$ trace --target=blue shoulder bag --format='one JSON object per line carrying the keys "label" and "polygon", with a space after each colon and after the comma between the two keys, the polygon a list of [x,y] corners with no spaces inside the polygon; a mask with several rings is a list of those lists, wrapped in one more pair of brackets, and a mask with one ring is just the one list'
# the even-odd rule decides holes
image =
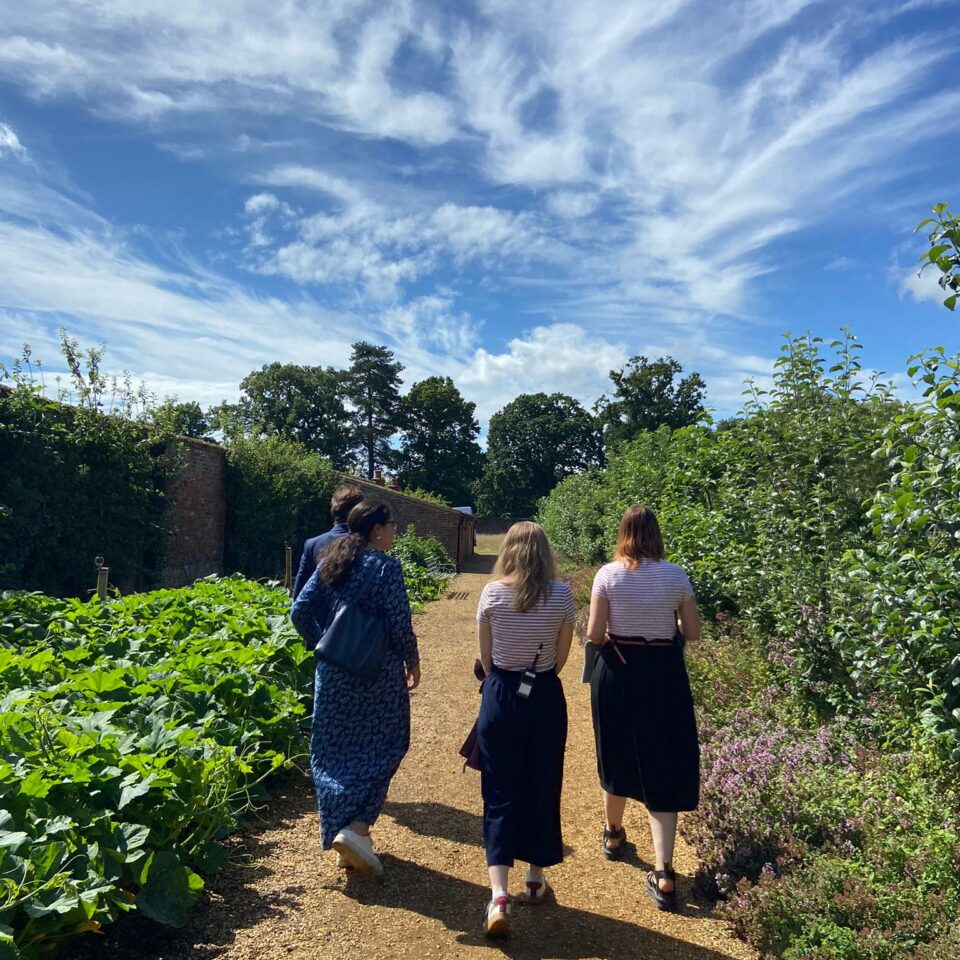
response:
{"label": "blue shoulder bag", "polygon": [[357,595],[351,603],[339,603],[332,620],[319,640],[315,649],[316,656],[346,671],[366,679],[374,679],[379,676],[385,657],[387,646],[387,631],[383,617],[369,612],[361,608],[358,602],[366,592],[375,574],[383,565],[381,561],[373,563],[364,578]]}

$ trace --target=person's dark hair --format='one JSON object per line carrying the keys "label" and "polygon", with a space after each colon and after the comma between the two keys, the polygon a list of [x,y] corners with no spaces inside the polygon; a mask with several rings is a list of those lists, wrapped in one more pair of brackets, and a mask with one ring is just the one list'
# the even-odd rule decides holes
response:
{"label": "person's dark hair", "polygon": [[354,484],[346,484],[336,489],[333,493],[331,499],[331,515],[335,524],[345,523],[352,509],[364,500],[364,493],[360,487]]}
{"label": "person's dark hair", "polygon": [[347,581],[360,555],[367,548],[372,528],[378,524],[385,524],[393,520],[388,506],[384,502],[363,500],[350,511],[347,521],[349,534],[336,540],[321,554],[319,568],[320,577],[331,586],[340,587]]}
{"label": "person's dark hair", "polygon": [[624,562],[627,567],[636,568],[642,560],[665,560],[665,553],[661,530],[655,514],[650,508],[638,504],[628,508],[621,519],[614,559]]}

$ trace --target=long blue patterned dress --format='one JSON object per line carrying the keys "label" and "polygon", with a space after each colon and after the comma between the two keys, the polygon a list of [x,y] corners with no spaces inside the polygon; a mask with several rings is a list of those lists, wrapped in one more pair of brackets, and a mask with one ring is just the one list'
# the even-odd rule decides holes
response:
{"label": "long blue patterned dress", "polygon": [[412,627],[411,610],[399,561],[376,550],[362,553],[343,588],[333,588],[314,573],[292,606],[291,617],[300,634],[312,642],[320,638],[338,602],[353,602],[371,564],[382,565],[358,602],[362,608],[385,617],[389,645],[380,675],[374,679],[360,678],[318,658],[316,663],[311,751],[311,764],[319,814],[323,849],[329,849],[336,834],[353,820],[373,825],[382,810],[390,783],[408,749],[410,737],[410,707],[404,667],[411,668],[419,664],[417,640]]}

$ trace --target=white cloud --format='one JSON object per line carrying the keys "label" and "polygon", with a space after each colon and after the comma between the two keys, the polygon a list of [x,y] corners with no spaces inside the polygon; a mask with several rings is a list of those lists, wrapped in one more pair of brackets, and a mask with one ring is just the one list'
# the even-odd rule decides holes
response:
{"label": "white cloud", "polygon": [[567,219],[577,219],[589,216],[596,210],[599,203],[599,196],[593,192],[581,191],[562,190],[551,193],[547,199],[547,207],[558,216]]}
{"label": "white cloud", "polygon": [[21,159],[26,157],[26,150],[15,131],[6,123],[0,122],[0,159],[7,157],[13,157]]}
{"label": "white cloud", "polygon": [[856,265],[856,261],[842,255],[836,257],[824,267],[824,271],[844,271],[852,269]]}
{"label": "white cloud", "polygon": [[481,348],[460,373],[457,380],[466,395],[482,397],[477,410],[486,419],[519,393],[562,392],[573,396],[589,407],[605,388],[609,370],[622,365],[628,355],[626,347],[589,334],[582,326],[560,323],[535,327],[529,333],[510,339],[502,353],[497,353]]}
{"label": "white cloud", "polygon": [[[756,280],[788,264],[782,242],[805,228],[843,219],[875,199],[885,184],[935,153],[930,141],[955,135],[960,125],[960,93],[943,68],[954,51],[951,37],[908,17],[939,0],[845,0],[829,7],[813,0],[638,0],[626,5],[616,0],[483,0],[468,8],[422,0],[328,0],[320,17],[310,4],[100,0],[8,4],[0,47],[0,78],[42,101],[53,98],[126,123],[186,158],[211,162],[229,155],[228,175],[253,186],[245,207],[244,262],[253,272],[295,282],[345,310],[322,312],[307,295],[285,308],[222,280],[165,274],[126,250],[94,210],[38,181],[22,192],[0,173],[0,202],[11,215],[49,225],[42,235],[7,236],[20,282],[35,290],[17,299],[18,311],[78,311],[91,325],[111,323],[122,340],[126,326],[115,313],[113,290],[139,329],[128,279],[139,296],[185,297],[144,313],[160,330],[180,309],[196,326],[205,300],[229,310],[235,296],[258,344],[257,316],[287,317],[297,330],[307,316],[364,318],[360,328],[405,337],[411,368],[435,363],[450,371],[474,348],[475,324],[456,299],[457,278],[472,271],[488,289],[520,291],[535,328],[501,350],[480,350],[463,368],[476,384],[505,393],[508,370],[542,384],[566,380],[592,397],[602,386],[612,353],[639,352],[638,343],[662,344],[708,377],[712,397],[739,389],[738,336],[709,318],[729,313],[754,330]],[[63,302],[52,306],[42,283],[42,248],[67,272]],[[933,300],[940,289],[897,274],[901,295]],[[0,125],[0,154],[24,156],[17,133]],[[572,345],[573,358],[551,354],[545,329]],[[911,26],[896,42],[882,25],[895,15]],[[106,292],[98,298],[85,279],[88,269]],[[852,267],[840,256],[823,269]]]}
{"label": "white cloud", "polygon": [[899,276],[899,293],[901,298],[908,297],[916,302],[930,302],[941,305],[948,295],[939,284],[937,279],[941,276],[934,267],[919,273],[916,268],[901,272]]}
{"label": "white cloud", "polygon": [[383,329],[395,343],[406,344],[408,348],[423,345],[429,351],[434,351],[459,363],[466,361],[476,348],[479,340],[480,325],[466,313],[456,311],[453,299],[445,296],[432,295],[417,298],[404,304],[389,308],[382,316]]}

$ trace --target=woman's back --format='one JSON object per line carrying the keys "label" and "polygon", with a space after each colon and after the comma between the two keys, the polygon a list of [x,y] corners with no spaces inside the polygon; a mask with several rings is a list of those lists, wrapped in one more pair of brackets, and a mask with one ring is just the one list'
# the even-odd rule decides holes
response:
{"label": "woman's back", "polygon": [[524,670],[532,664],[541,643],[544,644],[536,665],[537,672],[555,669],[557,659],[557,644],[562,624],[574,622],[574,598],[569,584],[561,580],[554,580],[547,596],[542,595],[532,609],[522,613],[516,610],[514,588],[500,581],[492,581],[485,586],[481,594],[477,615],[478,622],[490,624],[493,643],[493,663],[506,670]]}
{"label": "woman's back", "polygon": [[630,568],[622,561],[614,561],[603,566],[596,575],[592,590],[593,595],[605,598],[609,604],[608,632],[623,637],[644,637],[648,639],[669,639],[677,629],[675,612],[682,602],[691,598],[693,593],[687,574],[678,565],[662,560],[643,559],[635,568]]}

